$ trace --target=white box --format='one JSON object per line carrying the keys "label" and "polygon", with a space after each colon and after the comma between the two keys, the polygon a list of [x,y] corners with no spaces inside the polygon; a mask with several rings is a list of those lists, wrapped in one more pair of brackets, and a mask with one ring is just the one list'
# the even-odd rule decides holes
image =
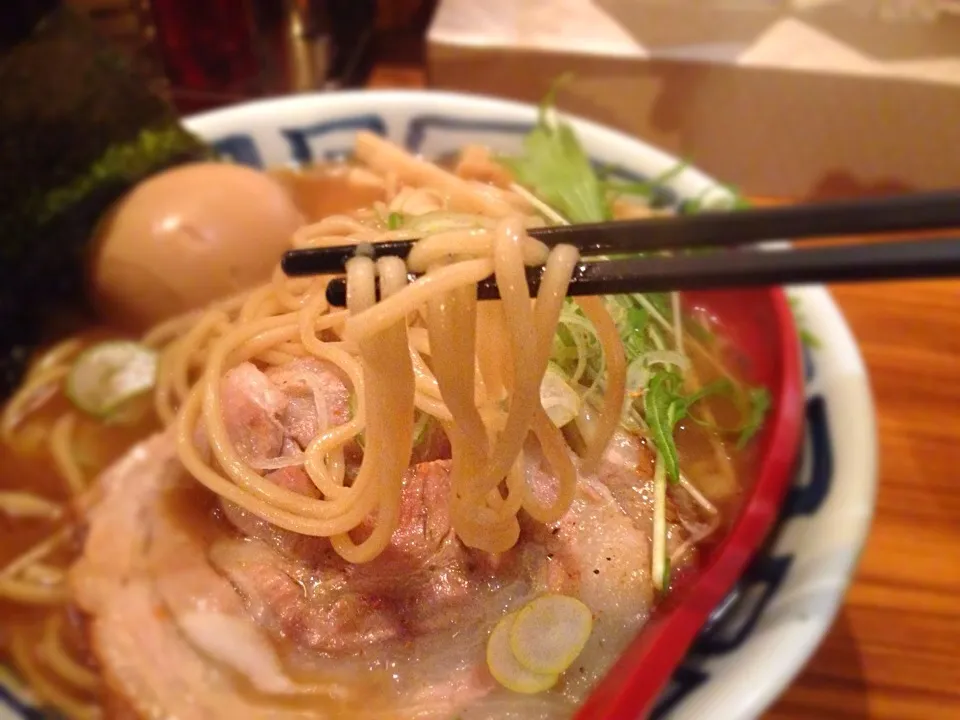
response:
{"label": "white box", "polygon": [[[561,107],[619,128],[680,155],[748,193],[793,197],[879,193],[897,189],[960,186],[960,16],[956,0],[515,0],[441,0],[428,35],[428,82],[432,87],[466,90],[537,102],[557,76],[573,70],[574,78],[561,95]],[[895,22],[883,19],[898,11],[904,19]]]}

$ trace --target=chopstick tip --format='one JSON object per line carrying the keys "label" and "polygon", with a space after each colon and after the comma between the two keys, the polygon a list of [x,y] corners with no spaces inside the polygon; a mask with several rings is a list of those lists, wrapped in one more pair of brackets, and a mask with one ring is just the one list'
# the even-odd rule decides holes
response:
{"label": "chopstick tip", "polygon": [[344,278],[339,277],[331,280],[328,284],[325,292],[327,301],[333,307],[346,307],[346,283]]}

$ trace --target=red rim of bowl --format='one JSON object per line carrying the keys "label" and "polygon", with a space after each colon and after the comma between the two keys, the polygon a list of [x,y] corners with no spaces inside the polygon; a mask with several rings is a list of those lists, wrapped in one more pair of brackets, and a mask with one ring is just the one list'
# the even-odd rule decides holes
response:
{"label": "red rim of bowl", "polygon": [[597,686],[576,715],[577,720],[619,717],[641,717],[648,713],[713,611],[733,587],[772,530],[788,487],[791,483],[801,444],[804,413],[804,395],[800,341],[786,295],[779,289],[771,289],[768,295],[776,324],[776,350],[781,366],[778,392],[772,399],[773,412],[768,425],[767,448],[759,460],[756,480],[730,530],[691,583],[681,590],[679,599],[664,612],[655,612],[633,642]]}

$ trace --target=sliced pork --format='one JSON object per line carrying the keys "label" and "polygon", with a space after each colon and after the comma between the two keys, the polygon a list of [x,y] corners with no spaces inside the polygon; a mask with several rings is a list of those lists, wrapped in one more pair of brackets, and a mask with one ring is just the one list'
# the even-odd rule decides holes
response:
{"label": "sliced pork", "polygon": [[293,361],[285,365],[271,368],[264,373],[265,379],[286,396],[286,404],[279,418],[286,434],[295,440],[300,447],[304,448],[318,435],[329,428],[341,425],[349,421],[351,416],[349,387],[345,375],[334,365],[311,357]]}
{"label": "sliced pork", "polygon": [[169,502],[171,493],[197,491],[186,484],[170,437],[162,434],[137,446],[100,479],[101,499],[89,514],[89,527],[83,555],[71,570],[71,585],[76,603],[89,616],[93,650],[103,670],[111,695],[126,699],[125,707],[143,717],[214,718],[224,717],[277,718],[317,717],[315,713],[296,708],[276,708],[256,696],[294,697],[306,693],[335,710],[349,700],[347,689],[334,683],[321,687],[302,687],[285,673],[275,649],[248,614],[230,585],[207,564],[204,549],[207,532],[216,529],[204,522],[197,536],[188,530],[178,506]]}
{"label": "sliced pork", "polygon": [[[428,694],[443,718],[466,700],[487,693],[491,685],[474,657],[452,676],[448,664],[436,665],[427,654],[409,659],[419,634],[414,588],[440,588],[443,583],[431,583],[426,564],[440,552],[435,535],[406,526],[393,556],[382,561],[394,571],[379,577],[365,566],[352,567],[328,554],[329,565],[291,561],[261,540],[240,536],[216,517],[215,505],[183,475],[170,436],[160,435],[140,445],[100,479],[100,500],[90,513],[85,552],[70,574],[76,603],[89,617],[93,649],[107,681],[112,706],[141,717],[211,718],[296,718],[384,717],[388,708],[409,709],[421,718]],[[423,682],[397,684],[383,666],[383,648],[395,640],[385,656],[409,662]],[[436,527],[408,499],[405,514],[419,528]],[[424,571],[417,584],[406,584],[398,573],[415,565]],[[432,483],[420,481],[415,492],[418,500]],[[428,470],[418,474],[423,478],[437,475]]]}
{"label": "sliced pork", "polygon": [[221,381],[221,398],[223,415],[229,437],[245,460],[254,467],[266,467],[278,457],[297,453],[305,448],[315,437],[328,429],[348,422],[351,416],[349,387],[341,371],[331,363],[312,358],[296,360],[282,366],[270,368],[265,373],[251,362],[244,362],[229,370]]}
{"label": "sliced pork", "polygon": [[[445,720],[470,707],[470,717],[501,717],[507,700],[486,669],[484,649],[492,626],[505,614],[547,591],[579,596],[594,613],[594,631],[585,650],[554,693],[525,703],[531,717],[564,717],[586,694],[646,619],[654,597],[649,573],[652,496],[649,455],[636,438],[618,435],[594,476],[581,476],[571,509],[556,523],[546,527],[521,514],[521,539],[511,551],[495,557],[463,546],[450,525],[450,460],[417,461],[404,474],[398,527],[385,551],[371,562],[352,566],[334,553],[328,540],[282,531],[239,507],[218,501],[183,473],[170,435],[160,435],[136,447],[99,479],[99,500],[90,512],[85,550],[70,577],[77,604],[89,617],[94,652],[105,673],[113,715],[208,720],[243,718],[364,718],[392,717]],[[222,384],[227,431],[245,458],[262,463],[267,480],[314,500],[321,495],[295,458],[316,434],[349,420],[349,388],[335,368],[322,363],[300,361],[264,372],[249,363],[230,370]],[[556,488],[548,461],[531,452],[526,479],[545,501]],[[672,548],[684,535],[681,524],[670,523]]]}
{"label": "sliced pork", "polygon": [[242,363],[228,372],[221,382],[221,401],[228,437],[246,462],[255,466],[264,461],[279,456],[282,450],[285,432],[280,420],[289,403],[287,396],[251,363]]}
{"label": "sliced pork", "polygon": [[273,550],[258,540],[231,539],[219,542],[212,548],[211,559],[241,595],[252,617],[278,640],[289,640],[299,647],[331,654],[353,653],[400,636],[405,630],[395,613],[377,596],[355,591],[348,586],[339,567],[328,572],[321,568],[314,570],[279,557]]}

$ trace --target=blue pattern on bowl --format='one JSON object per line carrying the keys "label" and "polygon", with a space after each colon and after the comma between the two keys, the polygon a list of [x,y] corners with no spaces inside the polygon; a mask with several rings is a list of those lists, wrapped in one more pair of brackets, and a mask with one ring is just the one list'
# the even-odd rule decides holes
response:
{"label": "blue pattern on bowl", "polygon": [[702,667],[706,659],[728,654],[740,648],[754,630],[770,601],[778,591],[791,569],[795,557],[790,553],[778,554],[775,549],[777,539],[792,520],[814,514],[821,508],[830,491],[833,480],[833,454],[825,397],[816,391],[810,392],[809,383],[816,377],[816,368],[808,354],[807,367],[808,390],[806,401],[805,439],[802,462],[779,515],[777,524],[763,550],[753,561],[739,582],[714,613],[685,660],[675,672],[649,720],[662,720],[692,692],[708,680],[710,676]]}
{"label": "blue pattern on bowl", "polygon": [[[329,121],[322,121],[310,126],[285,129],[280,131],[290,144],[292,162],[303,165],[315,162],[331,162],[349,155],[352,144],[352,139],[358,131],[365,130],[381,135],[386,135],[386,124],[380,115],[371,114]],[[328,135],[341,134],[344,141],[342,147],[324,148],[318,158],[311,147],[310,141],[317,138],[322,138],[329,143]]]}
{"label": "blue pattern on bowl", "polygon": [[[302,165],[338,160],[351,154],[353,133],[364,130],[387,136],[387,125],[382,117],[371,114],[321,122],[308,126],[280,129],[289,146],[291,162]],[[484,138],[491,135],[501,139],[506,136],[515,137],[518,141],[532,129],[533,124],[525,122],[478,121],[435,114],[413,116],[409,122],[402,143],[410,152],[434,156],[430,151],[430,135],[440,132],[445,146],[460,147],[467,143],[482,143]],[[239,163],[261,168],[264,164],[254,139],[251,135],[235,134],[217,140],[212,144],[217,152]],[[602,169],[612,178],[627,182],[650,182],[650,177],[627,170],[616,163],[591,159],[594,166]],[[651,187],[653,205],[657,207],[679,206],[680,198],[671,188],[660,185]],[[343,135],[342,144],[329,136]],[[320,146],[316,153],[313,148],[311,141]]]}
{"label": "blue pattern on bowl", "polygon": [[251,136],[244,134],[237,134],[221,138],[212,144],[213,148],[219,155],[230,158],[237,163],[257,168],[263,167],[263,162],[258,147]]}
{"label": "blue pattern on bowl", "polygon": [[[816,384],[817,370],[813,354],[804,350],[807,386],[805,456],[783,508],[773,537],[726,599],[718,607],[686,659],[675,672],[651,718],[666,719],[693,691],[710,680],[710,672],[704,668],[705,660],[734,652],[748,640],[768,605],[792,569],[793,555],[776,553],[775,540],[793,520],[817,513],[830,493],[833,477],[833,451],[827,410],[829,401],[826,395],[812,388]],[[522,136],[532,127],[530,123],[486,121],[436,114],[421,114],[410,117],[402,129],[379,115],[371,113],[276,129],[287,145],[290,161],[303,164],[339,158],[350,153],[352,136],[357,130],[366,129],[404,144],[412,152],[435,156],[452,151],[468,142],[482,142],[495,135],[501,151],[519,150]],[[239,163],[261,168],[268,153],[262,150],[254,136],[246,133],[232,133],[211,141],[215,150]],[[34,709],[0,682],[0,720],[6,720],[4,705],[15,711],[14,718],[26,720],[50,719],[51,715]],[[657,204],[677,206],[680,198],[674,189],[665,186],[656,197]],[[650,179],[639,174],[617,169],[615,174],[625,179],[641,181]],[[594,158],[595,165],[606,167],[616,166],[612,158]]]}

